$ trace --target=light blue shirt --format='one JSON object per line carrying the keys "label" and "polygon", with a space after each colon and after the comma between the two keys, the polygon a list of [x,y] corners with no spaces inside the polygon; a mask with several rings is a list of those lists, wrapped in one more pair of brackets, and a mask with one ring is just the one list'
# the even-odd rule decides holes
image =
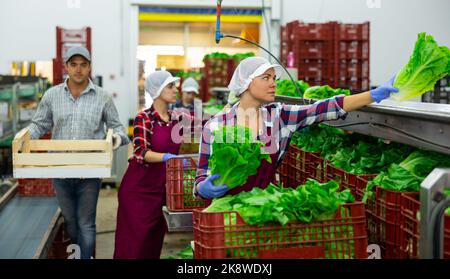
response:
{"label": "light blue shirt", "polygon": [[77,99],[73,97],[67,84],[67,80],[63,83],[53,87],[46,91],[29,126],[30,136],[31,139],[38,139],[52,129],[52,139],[71,140],[98,139],[104,139],[106,136],[106,129],[112,128],[115,134],[119,135],[122,141],[122,145],[128,144],[129,140],[119,119],[118,113],[111,97],[104,89],[96,85],[90,80],[86,88]]}

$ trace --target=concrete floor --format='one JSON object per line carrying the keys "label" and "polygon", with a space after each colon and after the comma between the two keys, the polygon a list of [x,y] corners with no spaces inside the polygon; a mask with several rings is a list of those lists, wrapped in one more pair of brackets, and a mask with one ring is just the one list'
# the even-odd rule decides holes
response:
{"label": "concrete floor", "polygon": [[[117,205],[118,205],[117,198],[117,188],[102,188],[100,193],[97,210],[97,223],[96,254],[96,258],[101,259],[112,259],[114,248],[114,240],[116,223]],[[169,256],[174,256],[188,245],[193,238],[192,232],[185,233],[168,233],[165,238],[161,258],[165,258]]]}

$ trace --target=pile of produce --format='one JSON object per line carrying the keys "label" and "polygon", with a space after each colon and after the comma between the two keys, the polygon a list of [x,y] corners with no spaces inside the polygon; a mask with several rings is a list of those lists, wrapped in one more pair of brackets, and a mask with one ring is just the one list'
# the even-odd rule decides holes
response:
{"label": "pile of produce", "polygon": [[323,86],[317,86],[309,87],[305,92],[303,97],[307,99],[321,100],[324,99],[330,98],[334,96],[341,95],[350,95],[350,90],[346,89],[337,88],[335,89],[327,85]]}
{"label": "pile of produce", "polygon": [[272,222],[276,222],[284,225],[292,221],[299,221],[307,223],[329,219],[334,215],[340,204],[350,202],[354,202],[354,198],[348,189],[338,192],[339,186],[335,181],[331,181],[321,184],[315,180],[308,180],[304,185],[300,185],[296,189],[290,188],[282,188],[275,185],[271,184],[265,189],[255,187],[249,192],[242,192],[236,195],[231,195],[216,199],[212,203],[209,207],[204,210],[207,212],[216,212],[237,211],[242,218],[246,223],[251,225]]}
{"label": "pile of produce", "polygon": [[309,87],[309,84],[302,80],[298,80],[296,83],[301,92],[301,94],[298,93],[296,87],[292,81],[290,80],[277,80],[276,82],[277,86],[276,91],[276,95],[282,96],[295,97],[302,97],[305,92]]}
{"label": "pile of produce", "polygon": [[418,150],[413,152],[404,160],[398,164],[393,163],[389,167],[387,171],[383,171],[373,180],[368,182],[363,200],[365,201],[374,194],[373,190],[375,186],[379,186],[384,189],[402,192],[418,192],[420,189],[420,185],[433,169],[439,167],[450,167],[450,156],[434,152],[422,150]]}

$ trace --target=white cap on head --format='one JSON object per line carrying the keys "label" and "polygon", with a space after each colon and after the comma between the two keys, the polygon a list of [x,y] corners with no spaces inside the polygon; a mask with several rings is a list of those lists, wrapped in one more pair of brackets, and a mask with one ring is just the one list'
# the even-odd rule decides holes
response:
{"label": "white cap on head", "polygon": [[263,74],[270,68],[274,68],[276,76],[280,78],[281,72],[281,66],[277,64],[272,64],[266,59],[262,57],[250,57],[241,61],[234,73],[228,87],[231,91],[235,92],[236,96],[238,97],[247,90],[250,84],[254,78],[259,76]]}
{"label": "white cap on head", "polygon": [[182,92],[195,92],[198,96],[199,92],[199,85],[195,79],[191,77],[190,77],[183,81],[182,86]]}
{"label": "white cap on head", "polygon": [[170,72],[164,71],[155,71],[148,76],[145,81],[145,89],[150,95],[153,100],[154,100],[159,97],[163,89],[169,84],[177,81],[181,78],[177,77],[173,77]]}

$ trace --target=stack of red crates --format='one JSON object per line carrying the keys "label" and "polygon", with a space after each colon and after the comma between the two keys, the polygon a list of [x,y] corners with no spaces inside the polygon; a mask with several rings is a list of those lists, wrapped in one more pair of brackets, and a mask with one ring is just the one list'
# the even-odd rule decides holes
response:
{"label": "stack of red crates", "polygon": [[84,46],[91,53],[91,28],[87,27],[78,30],[66,29],[60,27],[56,27],[56,42],[57,56],[53,60],[53,84],[59,84],[63,82],[67,74],[65,70],[64,64],[64,60],[65,54],[71,47],[76,46]]}
{"label": "stack of red crates", "polygon": [[210,89],[214,87],[227,87],[232,77],[234,70],[236,66],[234,60],[230,58],[208,58],[204,60],[204,64],[205,64],[202,82],[201,81],[203,95],[201,100],[206,103],[209,99],[210,93]]}
{"label": "stack of red crates", "polygon": [[348,88],[353,91],[361,91],[369,89],[370,44],[370,26],[369,22],[361,24],[338,24],[336,30],[337,64],[337,72],[336,74],[337,82],[334,87]]}
{"label": "stack of red crates", "polygon": [[289,53],[292,53],[294,60],[294,65],[298,70],[298,78],[308,82],[311,85],[328,85],[335,87],[347,88],[353,91],[361,91],[369,89],[369,68],[370,64],[369,55],[370,51],[369,46],[370,25],[368,22],[361,24],[342,24],[337,22],[319,23],[306,23],[296,21],[288,23],[286,26],[281,27],[281,62],[287,65]]}

